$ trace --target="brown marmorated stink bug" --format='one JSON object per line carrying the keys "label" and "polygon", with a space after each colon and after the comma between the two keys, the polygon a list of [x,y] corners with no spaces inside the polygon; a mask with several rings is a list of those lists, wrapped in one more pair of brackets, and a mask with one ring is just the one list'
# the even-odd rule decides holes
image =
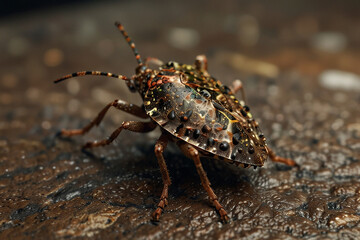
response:
{"label": "brown marmorated stink bug", "polygon": [[[135,132],[149,132],[160,126],[162,133],[155,145],[155,152],[161,172],[163,183],[163,188],[159,203],[152,215],[154,220],[158,221],[164,208],[168,203],[168,189],[171,183],[163,153],[169,141],[174,141],[185,155],[193,160],[203,186],[216,209],[219,213],[223,222],[227,222],[229,217],[211,187],[208,179],[200,161],[200,157],[207,157],[220,159],[244,168],[253,167],[261,167],[269,156],[272,161],[284,163],[291,166],[297,165],[293,160],[277,156],[265,143],[265,138],[244,101],[238,101],[234,95],[239,90],[243,90],[241,82],[236,80],[231,88],[227,87],[210,75],[207,70],[207,58],[203,55],[197,56],[194,65],[182,64],[172,61],[165,64],[157,58],[148,58],[143,62],[134,44],[120,23],[114,23],[123,35],[133,51],[138,64],[135,71],[135,75],[130,78],[125,76],[97,71],[82,71],[67,75],[55,81],[55,83],[74,77],[88,75],[97,75],[116,78],[125,80],[130,90],[140,94],[143,100],[143,106],[137,106],[118,99],[108,104],[98,115],[95,119],[82,129],[66,130],[61,131],[62,136],[82,135],[89,131],[94,125],[99,125],[109,108],[113,107],[149,121],[145,122],[135,121],[125,121],[107,139],[85,143],[84,148],[90,148],[107,145],[116,139],[123,129]],[[148,67],[149,62],[160,66],[157,70]]]}

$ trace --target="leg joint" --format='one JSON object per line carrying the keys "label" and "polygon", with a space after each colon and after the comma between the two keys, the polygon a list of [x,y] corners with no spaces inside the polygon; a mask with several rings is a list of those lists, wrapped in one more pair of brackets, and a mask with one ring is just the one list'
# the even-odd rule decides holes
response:
{"label": "leg joint", "polygon": [[199,154],[198,150],[197,150],[194,148],[189,148],[189,155],[190,153],[191,157],[196,158],[198,158]]}
{"label": "leg joint", "polygon": [[122,128],[126,129],[129,128],[129,127],[131,123],[128,121],[124,121],[122,124]]}
{"label": "leg joint", "polygon": [[155,149],[154,150],[156,155],[162,154],[164,150],[164,146],[162,144],[158,143],[155,145]]}

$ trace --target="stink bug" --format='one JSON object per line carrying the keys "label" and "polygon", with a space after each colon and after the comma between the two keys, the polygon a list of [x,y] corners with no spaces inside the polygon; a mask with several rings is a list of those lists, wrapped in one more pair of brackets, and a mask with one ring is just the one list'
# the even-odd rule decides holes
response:
{"label": "stink bug", "polygon": [[[136,121],[125,121],[107,139],[86,143],[83,148],[91,148],[110,144],[124,129],[135,132],[148,132],[154,130],[158,125],[161,129],[162,133],[155,145],[155,151],[164,184],[160,200],[152,216],[154,220],[158,221],[164,208],[168,203],[168,188],[171,183],[163,153],[169,141],[174,141],[185,155],[193,160],[203,186],[219,214],[222,221],[227,222],[229,218],[227,213],[220,203],[212,188],[200,161],[200,157],[208,157],[223,160],[245,168],[252,166],[256,168],[262,166],[268,157],[275,162],[280,162],[292,166],[297,165],[293,160],[279,157],[266,145],[265,138],[244,101],[237,100],[234,94],[239,90],[244,94],[241,82],[236,80],[230,89],[210,75],[207,70],[207,58],[203,55],[197,56],[194,65],[181,64],[173,61],[165,63],[155,58],[149,58],[142,60],[134,44],[120,23],[115,24],[131,47],[138,64],[135,71],[135,75],[130,78],[125,76],[97,71],[83,71],[70,74],[56,80],[55,83],[74,77],[88,75],[97,75],[116,78],[124,80],[131,91],[139,93],[143,100],[143,107],[137,106],[118,99],[108,104],[98,115],[95,119],[82,129],[62,130],[61,135],[66,136],[81,135],[87,133],[94,125],[99,125],[109,108],[113,107],[149,121],[144,122]],[[148,68],[149,62],[158,65],[158,69],[152,69]]]}

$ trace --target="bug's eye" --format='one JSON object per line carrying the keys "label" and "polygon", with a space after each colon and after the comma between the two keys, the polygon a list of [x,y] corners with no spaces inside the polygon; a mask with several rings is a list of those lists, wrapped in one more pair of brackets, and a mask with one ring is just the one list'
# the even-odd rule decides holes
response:
{"label": "bug's eye", "polygon": [[182,73],[180,74],[179,75],[180,81],[184,84],[188,82],[188,79],[186,75]]}
{"label": "bug's eye", "polygon": [[204,89],[199,92],[202,96],[206,98],[210,98],[211,96],[211,94],[206,90]]}
{"label": "bug's eye", "polygon": [[136,68],[136,72],[137,74],[145,72],[147,68],[145,65],[140,65]]}
{"label": "bug's eye", "polygon": [[170,67],[174,67],[174,62],[171,61],[167,63],[166,66],[170,68]]}
{"label": "bug's eye", "polygon": [[225,85],[223,87],[223,91],[227,94],[229,94],[231,91],[231,89]]}

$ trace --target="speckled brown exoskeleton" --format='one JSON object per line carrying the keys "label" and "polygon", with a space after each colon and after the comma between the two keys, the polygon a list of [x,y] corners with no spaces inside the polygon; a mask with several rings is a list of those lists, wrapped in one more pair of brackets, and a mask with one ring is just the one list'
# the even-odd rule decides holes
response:
{"label": "speckled brown exoskeleton", "polygon": [[[196,56],[195,65],[182,64],[172,61],[165,64],[157,58],[148,58],[143,61],[133,43],[120,23],[116,23],[117,28],[121,31],[134,53],[138,64],[136,68],[135,75],[130,78],[125,76],[97,71],[82,71],[67,75],[55,81],[55,83],[74,77],[88,75],[100,75],[125,80],[130,90],[139,93],[143,100],[143,106],[137,106],[118,99],[108,104],[98,115],[95,119],[82,129],[66,130],[61,131],[62,136],[82,135],[87,132],[95,125],[99,125],[109,108],[113,107],[149,121],[144,122],[136,121],[125,121],[105,140],[89,142],[85,144],[83,148],[90,148],[107,145],[116,139],[122,130],[145,133],[153,130],[159,125],[162,133],[155,145],[155,151],[164,184],[160,200],[152,216],[154,220],[158,221],[160,216],[168,202],[168,189],[171,184],[171,180],[167,168],[163,153],[169,141],[175,142],[186,156],[193,160],[203,186],[223,221],[227,222],[229,218],[227,213],[220,203],[212,188],[200,161],[201,156],[219,159],[246,168],[251,166],[255,168],[263,166],[268,157],[275,162],[280,162],[292,166],[297,165],[293,160],[277,156],[267,145],[263,134],[245,102],[236,99],[235,94],[238,90],[242,91],[244,99],[244,92],[240,80],[235,81],[231,87],[227,87],[208,73],[207,68],[207,58],[203,55]],[[158,65],[158,69],[149,69],[149,63]]]}

